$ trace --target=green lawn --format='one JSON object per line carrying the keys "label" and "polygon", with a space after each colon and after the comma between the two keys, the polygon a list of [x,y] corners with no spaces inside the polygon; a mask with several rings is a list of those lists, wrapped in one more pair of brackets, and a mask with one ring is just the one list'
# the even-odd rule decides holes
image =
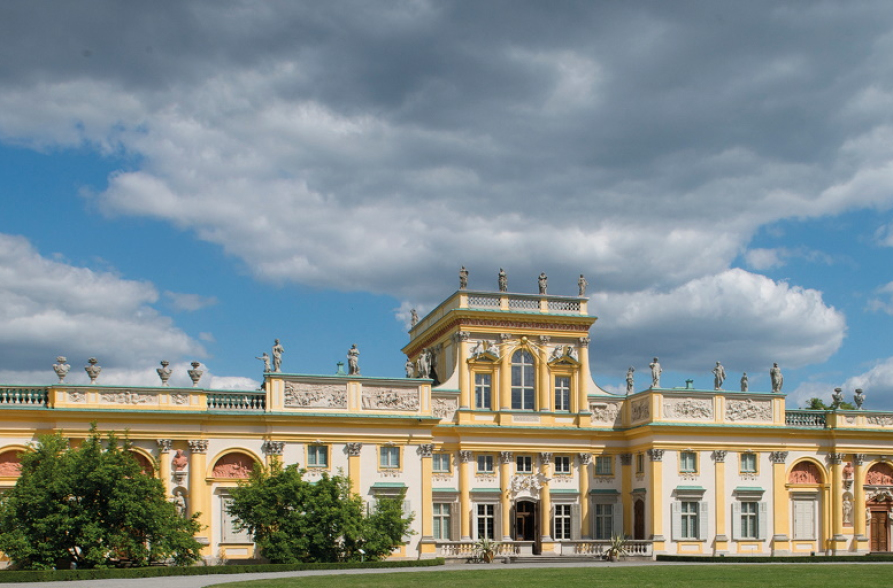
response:
{"label": "green lawn", "polygon": [[478,571],[449,571],[449,567],[435,571],[300,577],[216,584],[215,587],[238,588],[395,588],[503,588],[582,588],[627,586],[637,588],[734,588],[738,587],[807,588],[888,588],[893,585],[893,564],[751,564],[743,565],[716,564],[712,565],[668,565],[617,567],[604,566],[580,568],[558,567],[550,568],[520,569],[502,565],[481,565]]}

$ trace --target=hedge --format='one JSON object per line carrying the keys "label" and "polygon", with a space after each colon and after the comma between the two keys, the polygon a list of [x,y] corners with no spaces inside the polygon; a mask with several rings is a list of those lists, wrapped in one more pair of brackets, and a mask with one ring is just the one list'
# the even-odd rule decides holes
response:
{"label": "hedge", "polygon": [[198,566],[185,567],[179,566],[153,566],[133,568],[114,568],[71,570],[41,570],[37,571],[7,570],[0,571],[0,582],[34,582],[142,578],[172,576],[252,573],[279,572],[314,570],[367,569],[418,567],[444,565],[444,558],[435,559],[386,561],[363,563],[322,563]]}
{"label": "hedge", "polygon": [[656,560],[664,561],[710,563],[814,563],[853,562],[893,562],[893,555],[879,555],[837,555],[827,556],[823,555],[813,556],[706,556],[684,555],[657,555]]}

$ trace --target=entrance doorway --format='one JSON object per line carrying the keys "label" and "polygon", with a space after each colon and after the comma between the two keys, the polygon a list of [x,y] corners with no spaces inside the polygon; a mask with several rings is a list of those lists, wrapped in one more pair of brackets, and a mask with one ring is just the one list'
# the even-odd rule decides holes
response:
{"label": "entrance doorway", "polygon": [[889,538],[889,519],[887,510],[872,510],[870,522],[870,550],[873,552],[885,552],[890,551]]}
{"label": "entrance doorway", "polygon": [[530,541],[534,542],[533,551],[534,555],[540,555],[540,541],[538,509],[538,502],[526,501],[518,501],[515,506],[515,541]]}
{"label": "entrance doorway", "polygon": [[643,500],[636,500],[634,503],[634,509],[633,539],[638,540],[645,540],[645,504]]}

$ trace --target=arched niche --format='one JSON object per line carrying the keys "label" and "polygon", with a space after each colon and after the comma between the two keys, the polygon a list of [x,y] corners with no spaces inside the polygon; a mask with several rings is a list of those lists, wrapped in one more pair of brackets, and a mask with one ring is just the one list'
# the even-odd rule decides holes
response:
{"label": "arched niche", "polygon": [[788,483],[793,484],[822,484],[824,476],[820,467],[816,464],[810,461],[802,461],[795,464],[791,469],[788,475]]}
{"label": "arched niche", "polygon": [[232,479],[243,479],[248,478],[256,462],[254,458],[248,454],[240,451],[235,451],[224,455],[217,459],[211,471],[211,477],[215,478]]}
{"label": "arched niche", "polygon": [[136,460],[139,465],[142,472],[148,476],[153,477],[155,476],[155,468],[152,460],[142,453],[138,451],[131,450],[130,453],[132,457]]}
{"label": "arched niche", "polygon": [[865,478],[865,485],[876,486],[893,486],[893,467],[886,463],[882,462],[872,465],[866,473]]}
{"label": "arched niche", "polygon": [[18,477],[21,472],[21,462],[20,460],[21,450],[15,449],[11,449],[0,452],[0,477]]}

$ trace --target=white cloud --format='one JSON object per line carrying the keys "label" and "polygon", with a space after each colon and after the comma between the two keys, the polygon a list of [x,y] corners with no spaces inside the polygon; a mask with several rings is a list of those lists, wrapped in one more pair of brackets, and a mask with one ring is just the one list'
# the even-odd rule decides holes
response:
{"label": "white cloud", "polygon": [[848,378],[842,386],[847,396],[851,395],[856,388],[862,388],[866,396],[864,408],[876,410],[880,409],[893,410],[893,356],[877,361],[871,368],[861,374]]}
{"label": "white cloud", "polygon": [[876,292],[879,296],[869,299],[867,306],[869,310],[876,311],[881,311],[891,315],[893,315],[893,282],[891,282],[877,289]]}
{"label": "white cloud", "polygon": [[165,291],[164,296],[169,300],[171,305],[175,310],[184,311],[194,311],[214,305],[218,303],[218,299],[213,296],[207,297],[196,294]]}
{"label": "white cloud", "polygon": [[116,366],[155,363],[162,357],[173,358],[188,354],[202,356],[206,353],[202,347],[174,325],[170,318],[158,313],[150,306],[159,299],[153,284],[123,279],[113,274],[65,264],[40,255],[27,240],[21,237],[0,234],[0,369],[7,371],[33,372],[44,367],[40,358],[44,358],[47,373],[52,374],[51,365],[57,355],[67,356],[74,372],[80,372],[79,364],[93,355],[107,366]]}
{"label": "white cloud", "polygon": [[749,250],[745,253],[745,263],[752,269],[759,271],[780,267],[785,264],[782,258],[784,256],[782,250],[776,249],[757,248]]}

